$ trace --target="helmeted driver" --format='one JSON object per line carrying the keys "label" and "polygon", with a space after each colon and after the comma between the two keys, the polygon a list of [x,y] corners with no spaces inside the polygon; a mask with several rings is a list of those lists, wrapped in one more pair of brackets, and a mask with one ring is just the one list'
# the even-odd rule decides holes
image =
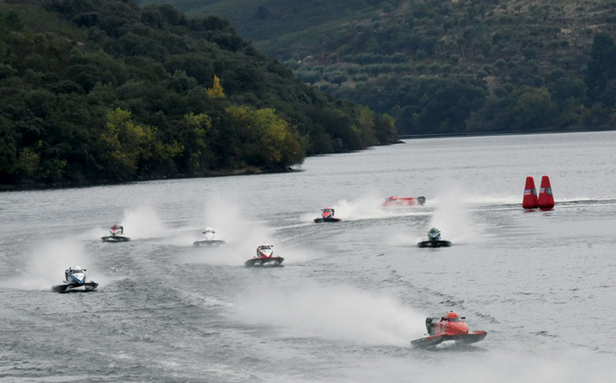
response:
{"label": "helmeted driver", "polygon": [[460,315],[452,311],[451,311],[445,315],[442,319],[442,320],[451,321],[459,321],[460,319]]}
{"label": "helmeted driver", "polygon": [[122,235],[123,233],[123,226],[115,224],[111,227],[110,232],[112,236],[115,236],[117,231],[119,231],[119,234]]}
{"label": "helmeted driver", "polygon": [[435,228],[431,228],[428,232],[428,237],[430,241],[436,241],[440,240],[441,234],[439,230]]}

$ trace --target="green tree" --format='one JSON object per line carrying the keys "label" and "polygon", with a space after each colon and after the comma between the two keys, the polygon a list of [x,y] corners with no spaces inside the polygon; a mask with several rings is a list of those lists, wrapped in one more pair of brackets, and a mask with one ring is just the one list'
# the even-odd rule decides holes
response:
{"label": "green tree", "polygon": [[588,87],[588,96],[591,101],[598,101],[605,90],[606,84],[611,80],[616,79],[616,46],[612,37],[606,33],[599,33],[595,35],[591,51],[591,59],[588,65],[588,73],[585,80]]}
{"label": "green tree", "polygon": [[15,161],[13,172],[17,174],[19,178],[30,179],[35,178],[39,170],[40,164],[40,155],[36,153],[34,149],[30,147],[26,147],[21,150],[19,154],[16,163]]}
{"label": "green tree", "polygon": [[265,166],[269,168],[283,168],[303,161],[304,154],[300,138],[295,129],[286,121],[278,116],[272,108],[259,109],[243,106],[230,106],[225,109],[230,123],[244,143],[241,148],[241,157],[248,165],[257,166]]}
{"label": "green tree", "polygon": [[187,132],[189,138],[188,142],[191,148],[191,153],[189,161],[190,167],[190,171],[193,173],[198,173],[209,166],[210,159],[209,156],[211,152],[208,148],[207,134],[212,130],[212,121],[211,117],[202,113],[196,115],[192,112],[184,116],[184,119],[189,128],[189,132]]}
{"label": "green tree", "polygon": [[132,121],[131,112],[118,108],[106,114],[107,122],[105,126],[105,131],[101,134],[100,139],[106,148],[107,153],[104,159],[107,161],[108,175],[113,179],[128,179],[137,174],[138,170],[139,160],[152,155],[146,152],[147,147],[154,141],[154,135],[152,129],[147,126],[137,124]]}
{"label": "green tree", "polygon": [[563,105],[564,102],[571,99],[575,100],[579,104],[585,102],[587,88],[585,83],[580,79],[559,78],[558,80],[554,82],[550,88],[551,99],[559,105]]}
{"label": "green tree", "polygon": [[553,118],[556,114],[556,109],[551,99],[550,94],[546,88],[536,88],[524,86],[519,89],[510,95],[511,103],[507,112],[512,128],[524,131],[538,131],[542,128],[549,128],[554,122]]}
{"label": "green tree", "polygon": [[359,130],[362,141],[364,145],[369,146],[378,145],[378,140],[375,134],[375,116],[373,111],[366,107],[361,107],[357,113],[356,122],[357,127]]}
{"label": "green tree", "polygon": [[374,124],[376,136],[380,144],[390,144],[394,143],[398,141],[398,135],[396,130],[394,118],[387,114],[383,114],[379,115],[376,115]]}

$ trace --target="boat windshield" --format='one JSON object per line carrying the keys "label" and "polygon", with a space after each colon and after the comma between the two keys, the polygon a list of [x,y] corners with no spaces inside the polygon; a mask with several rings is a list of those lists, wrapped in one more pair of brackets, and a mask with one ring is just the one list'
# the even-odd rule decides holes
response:
{"label": "boat windshield", "polygon": [[261,246],[261,248],[259,249],[264,250],[271,250],[271,247],[269,246]]}
{"label": "boat windshield", "polygon": [[451,322],[459,322],[462,320],[459,318],[447,318],[445,319]]}

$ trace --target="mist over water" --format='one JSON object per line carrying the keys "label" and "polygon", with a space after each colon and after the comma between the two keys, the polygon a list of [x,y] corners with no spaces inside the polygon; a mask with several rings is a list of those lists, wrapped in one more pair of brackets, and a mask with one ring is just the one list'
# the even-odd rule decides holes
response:
{"label": "mist over water", "polygon": [[406,346],[410,339],[419,337],[426,331],[423,323],[424,317],[388,296],[378,295],[346,286],[331,286],[325,287],[312,283],[307,283],[291,290],[269,285],[255,286],[255,290],[243,295],[236,304],[236,314],[238,319],[248,323],[273,327],[284,336],[311,338],[315,337],[335,341],[339,341],[359,345],[389,345]]}
{"label": "mist over water", "polygon": [[443,193],[437,196],[434,201],[435,209],[426,231],[433,227],[438,228],[441,232],[442,238],[446,240],[453,241],[457,243],[466,243],[479,241],[482,237],[479,225],[474,221],[469,209],[468,199],[459,188],[454,188]]}
{"label": "mist over water", "polygon": [[159,217],[155,209],[151,207],[142,206],[140,207],[125,209],[122,219],[119,223],[124,227],[124,235],[131,237],[131,239],[145,239],[169,236],[171,229],[165,225],[163,221]]}
{"label": "mist over water", "polygon": [[[0,379],[12,382],[50,381],[257,382],[434,382],[612,382],[616,369],[612,363],[616,350],[616,333],[604,328],[616,297],[614,254],[616,217],[615,133],[601,133],[413,140],[403,144],[346,154],[308,158],[299,173],[162,181],[82,189],[0,193],[0,321]],[[465,317],[471,330],[489,331],[484,341],[467,347],[448,343],[428,351],[411,348],[410,341],[425,336],[425,317],[440,317],[452,309]],[[521,206],[525,177],[533,176],[537,185],[544,174],[550,176],[557,206],[551,211],[524,211]],[[55,294],[50,287],[61,282],[68,266],[86,267],[88,278],[99,283],[98,291],[82,294]],[[274,254],[285,258],[282,268],[250,269],[243,266],[261,243],[274,244]],[[415,246],[435,226],[452,247],[424,250]],[[426,197],[426,205],[386,209],[381,205],[388,196]],[[114,223],[123,224],[129,243],[103,243],[100,239]],[[224,246],[193,246],[205,227],[212,227]],[[312,221],[325,206],[334,208],[341,222],[316,224]]]}
{"label": "mist over water", "polygon": [[[83,244],[76,241],[66,240],[48,240],[30,249],[25,249],[26,253],[21,255],[24,260],[23,267],[14,270],[13,276],[1,281],[0,286],[7,288],[14,288],[22,290],[49,290],[52,285],[61,283],[64,279],[64,270],[70,266],[85,264],[90,264],[89,256],[85,253]],[[24,274],[27,278],[23,278]]]}
{"label": "mist over water", "polygon": [[374,219],[381,219],[395,215],[395,211],[384,209],[382,205],[384,198],[374,195],[365,195],[353,200],[340,200],[336,205],[336,215],[340,217],[344,217],[349,220]]}

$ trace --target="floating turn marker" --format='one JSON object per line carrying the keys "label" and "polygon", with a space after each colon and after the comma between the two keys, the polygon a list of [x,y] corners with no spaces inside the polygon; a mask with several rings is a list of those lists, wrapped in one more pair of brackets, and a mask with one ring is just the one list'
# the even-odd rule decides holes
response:
{"label": "floating turn marker", "polygon": [[[523,205],[523,209],[532,209],[538,207],[538,200],[537,193],[534,182],[533,178],[529,175],[526,179],[526,184],[524,192]],[[549,186],[549,180],[548,183]],[[550,193],[551,195],[551,190]]]}
{"label": "floating turn marker", "polygon": [[542,178],[540,192],[538,200],[538,207],[541,209],[552,209],[555,204],[550,183],[549,177],[545,174]]}

